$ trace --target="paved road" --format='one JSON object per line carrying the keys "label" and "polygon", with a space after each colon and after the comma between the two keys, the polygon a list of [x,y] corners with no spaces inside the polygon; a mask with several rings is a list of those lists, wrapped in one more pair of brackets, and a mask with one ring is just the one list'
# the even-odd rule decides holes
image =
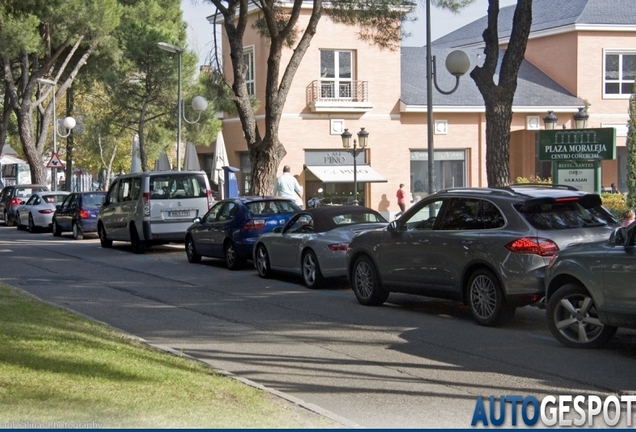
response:
{"label": "paved road", "polygon": [[361,307],[344,281],[335,281],[328,289],[308,290],[292,277],[262,280],[252,268],[232,273],[219,261],[203,259],[202,264],[189,264],[180,244],[152,248],[144,255],[134,255],[127,244],[115,242],[113,249],[102,249],[97,238],[76,242],[68,235],[56,239],[49,233],[32,234],[0,226],[0,280],[47,300],[110,324],[160,346],[170,347],[203,360],[218,369],[226,370],[325,410],[347,426],[380,427],[470,427],[477,396],[520,394],[524,395],[595,394],[601,395],[636,393],[636,331],[621,330],[605,350],[582,351],[564,348],[549,335],[542,310],[528,307],[519,310],[513,322],[504,328],[485,328],[474,324],[466,307],[453,302],[394,294],[383,307]]}

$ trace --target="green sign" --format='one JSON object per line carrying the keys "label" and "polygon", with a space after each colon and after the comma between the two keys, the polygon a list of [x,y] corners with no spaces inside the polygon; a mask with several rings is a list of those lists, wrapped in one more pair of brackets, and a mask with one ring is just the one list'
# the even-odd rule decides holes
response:
{"label": "green sign", "polygon": [[615,128],[597,128],[595,129],[577,129],[545,130],[539,132],[539,160],[555,162],[573,160],[607,160],[616,159],[616,132]]}

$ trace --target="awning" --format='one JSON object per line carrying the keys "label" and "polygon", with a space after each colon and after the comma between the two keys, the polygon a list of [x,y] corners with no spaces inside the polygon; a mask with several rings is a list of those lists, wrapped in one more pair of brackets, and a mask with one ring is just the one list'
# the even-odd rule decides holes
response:
{"label": "awning", "polygon": [[13,156],[7,155],[5,155],[0,157],[0,164],[4,165],[17,164],[27,164],[27,162],[23,160]]}
{"label": "awning", "polygon": [[[354,170],[352,165],[341,165],[337,166],[305,166],[309,170],[324,183],[349,183],[353,182]],[[380,175],[372,168],[368,165],[357,165],[357,182],[387,182],[387,180]]]}

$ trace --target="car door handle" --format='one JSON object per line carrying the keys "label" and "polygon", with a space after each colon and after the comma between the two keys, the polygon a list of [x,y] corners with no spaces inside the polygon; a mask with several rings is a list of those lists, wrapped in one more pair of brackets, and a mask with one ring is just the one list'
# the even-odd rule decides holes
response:
{"label": "car door handle", "polygon": [[428,239],[422,239],[418,240],[418,243],[423,244],[429,244],[430,242],[430,240]]}
{"label": "car door handle", "polygon": [[475,242],[472,240],[464,240],[463,239],[462,244],[467,245],[471,245]]}

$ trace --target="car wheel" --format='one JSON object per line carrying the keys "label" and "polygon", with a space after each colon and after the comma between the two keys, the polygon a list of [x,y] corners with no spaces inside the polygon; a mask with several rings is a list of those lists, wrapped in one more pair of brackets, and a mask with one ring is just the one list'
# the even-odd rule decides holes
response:
{"label": "car wheel", "polygon": [[265,278],[269,278],[272,274],[268,252],[266,248],[263,244],[259,244],[256,249],[255,256],[255,266],[260,277]]}
{"label": "car wheel", "polygon": [[192,236],[188,235],[186,239],[185,245],[185,249],[187,257],[189,263],[200,263],[202,258],[202,256],[197,253],[195,247],[194,242]]}
{"label": "car wheel", "polygon": [[362,256],[357,258],[354,264],[351,278],[354,292],[358,301],[363,305],[374,306],[381,305],[388,299],[389,291],[383,289],[380,282],[376,267],[372,261],[368,256]]}
{"label": "car wheel", "polygon": [[8,227],[10,227],[14,225],[14,221],[11,221],[7,212],[5,212],[4,215],[5,225]]}
{"label": "car wheel", "polygon": [[514,317],[516,308],[507,304],[500,284],[494,273],[487,269],[479,269],[472,274],[468,283],[468,300],[470,309],[473,317],[480,325],[489,326],[498,326],[504,324]]}
{"label": "car wheel", "polygon": [[21,224],[20,218],[20,214],[18,213],[16,213],[16,227],[18,230],[22,230],[26,228],[25,226]]}
{"label": "car wheel", "polygon": [[324,279],[321,273],[319,263],[317,257],[313,251],[310,250],[303,254],[301,264],[302,276],[304,284],[309,288],[315,289],[320,287],[324,284]]}
{"label": "car wheel", "polygon": [[132,249],[135,254],[144,254],[146,249],[146,245],[145,241],[142,241],[139,236],[137,230],[135,226],[130,226],[130,237],[131,241]]}
{"label": "car wheel", "polygon": [[564,345],[573,348],[600,348],[610,340],[617,331],[617,327],[605,325],[599,320],[597,310],[593,299],[585,288],[577,284],[570,283],[562,286],[549,298],[547,309],[547,321],[549,329],[555,338]]}
{"label": "car wheel", "polygon": [[78,226],[77,222],[73,222],[72,227],[73,238],[76,240],[82,240],[83,238],[83,233],[82,229]]}
{"label": "car wheel", "polygon": [[239,257],[234,244],[229,240],[224,247],[224,254],[227,267],[231,270],[237,270],[241,268],[243,264],[243,260],[239,258]]}
{"label": "car wheel", "polygon": [[32,233],[33,233],[37,231],[37,227],[35,226],[33,218],[31,214],[29,214],[28,223],[28,231]]}
{"label": "car wheel", "polygon": [[111,248],[113,243],[113,241],[109,239],[108,238],[104,227],[101,223],[98,227],[98,234],[100,241],[101,247],[104,248]]}
{"label": "car wheel", "polygon": [[57,223],[55,219],[52,222],[52,230],[53,236],[57,237],[61,236],[62,231]]}

